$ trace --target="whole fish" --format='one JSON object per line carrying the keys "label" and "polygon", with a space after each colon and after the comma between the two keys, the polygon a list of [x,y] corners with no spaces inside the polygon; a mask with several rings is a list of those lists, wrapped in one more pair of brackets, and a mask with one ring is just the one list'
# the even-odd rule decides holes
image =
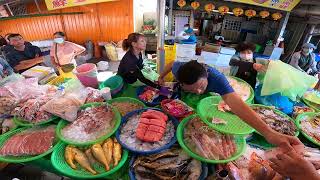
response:
{"label": "whole fish", "polygon": [[103,150],[100,144],[94,144],[91,149],[92,149],[92,153],[95,158],[101,163],[105,166],[106,171],[109,171],[110,169],[109,165],[106,158]]}
{"label": "whole fish", "polygon": [[95,175],[96,174],[98,173],[94,170],[92,168],[88,159],[85,154],[86,153],[84,153],[80,150],[76,148],[73,149],[73,150],[75,154],[75,159],[80,165],[81,166],[87,170],[91,173]]}
{"label": "whole fish", "polygon": [[120,160],[121,160],[121,156],[122,152],[121,146],[117,141],[115,137],[114,139],[113,150],[113,154],[114,166],[117,166]]}
{"label": "whole fish", "polygon": [[74,148],[68,145],[65,149],[65,153],[64,155],[65,159],[68,164],[72,169],[76,169],[76,165],[74,163],[75,157]]}
{"label": "whole fish", "polygon": [[89,161],[92,166],[97,163],[98,163],[93,156],[92,151],[90,148],[86,150],[85,153]]}
{"label": "whole fish", "polygon": [[113,157],[113,143],[114,143],[112,139],[113,138],[108,138],[103,144],[103,150],[108,163],[108,164],[112,164],[113,159],[112,155]]}

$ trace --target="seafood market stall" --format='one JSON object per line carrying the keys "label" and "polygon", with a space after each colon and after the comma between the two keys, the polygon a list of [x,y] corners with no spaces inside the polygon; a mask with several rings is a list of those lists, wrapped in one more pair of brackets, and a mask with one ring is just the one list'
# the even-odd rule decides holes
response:
{"label": "seafood market stall", "polygon": [[[159,90],[146,86],[135,86],[123,83],[121,77],[115,75],[95,87],[86,87],[77,79],[72,79],[56,84],[39,85],[36,79],[32,78],[26,79],[20,76],[7,81],[0,88],[1,129],[0,142],[0,162],[28,164],[38,166],[47,171],[74,179],[93,179],[97,178],[116,179],[207,179],[227,176],[232,177],[239,175],[244,179],[258,179],[264,175],[271,178],[280,176],[270,166],[268,159],[275,156],[279,150],[271,145],[257,132],[232,113],[221,97],[214,94],[208,94],[201,96],[180,92],[175,85],[171,83],[167,85],[174,93],[167,97],[160,95]],[[254,91],[244,80],[229,76],[228,81],[242,99],[251,106],[268,125],[277,132],[291,136],[299,137],[306,145],[304,149],[306,159],[314,163],[318,163],[320,152],[316,147],[320,145],[319,136],[319,115],[314,110],[307,107],[301,107],[297,109],[295,115],[291,117],[271,107],[254,104]],[[267,175],[262,173],[261,169],[266,169]]]}

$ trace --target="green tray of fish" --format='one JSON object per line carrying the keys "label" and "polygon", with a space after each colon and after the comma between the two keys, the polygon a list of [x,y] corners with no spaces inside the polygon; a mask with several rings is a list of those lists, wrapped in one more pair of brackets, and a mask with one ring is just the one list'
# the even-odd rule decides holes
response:
{"label": "green tray of fish", "polygon": [[210,163],[216,164],[225,163],[233,161],[237,159],[245,152],[246,146],[246,142],[244,136],[239,135],[235,135],[234,138],[236,149],[235,153],[230,157],[226,159],[217,160],[209,159],[206,158],[192,151],[188,146],[185,141],[186,141],[186,138],[184,136],[184,131],[186,126],[189,121],[195,118],[199,117],[199,115],[195,114],[194,114],[182,120],[179,125],[176,133],[178,142],[183,149],[192,157],[200,161]]}
{"label": "green tray of fish", "polygon": [[104,166],[101,166],[103,165],[99,163],[93,164],[93,169],[98,172],[96,173],[98,174],[94,175],[87,171],[82,167],[79,164],[75,163],[77,167],[77,169],[72,169],[65,160],[64,155],[67,144],[63,143],[61,143],[53,152],[51,156],[51,160],[53,167],[63,174],[69,177],[79,179],[90,179],[101,178],[109,176],[116,172],[124,165],[128,158],[128,151],[124,150],[122,150],[122,154],[121,159],[118,165],[114,167],[113,167],[108,171],[105,170]]}
{"label": "green tray of fish", "polygon": [[[29,155],[23,156],[0,156],[0,162],[19,163],[27,162],[39,159],[49,154],[57,148],[61,143],[58,139],[59,138],[55,138],[53,145],[49,150],[42,154],[33,156]],[[13,130],[7,133],[0,136],[0,149],[1,149],[5,142],[11,137],[16,134],[24,131],[28,129],[30,127],[24,127]]]}
{"label": "green tray of fish", "polygon": [[108,103],[112,105],[112,103],[118,102],[122,102],[133,103],[139,105],[143,108],[147,107],[145,104],[137,99],[128,97],[117,97],[119,98],[115,98],[108,101]]}
{"label": "green tray of fish", "polygon": [[[211,99],[211,103],[215,105],[217,105],[223,100],[221,96],[210,96]],[[251,102],[247,100],[246,103],[250,104]]]}
{"label": "green tray of fish", "polygon": [[[121,116],[118,110],[112,106],[111,105],[112,110],[114,113],[114,119],[115,123],[114,126],[110,132],[100,137],[95,140],[84,142],[75,142],[71,140],[66,139],[62,134],[62,129],[69,124],[71,123],[65,120],[61,120],[58,124],[56,129],[56,133],[59,139],[63,142],[67,144],[69,144],[79,146],[85,146],[94,144],[102,141],[108,138],[114,134],[117,130],[119,127],[121,123]],[[100,103],[96,102],[98,103],[92,103],[86,104],[80,107],[81,110],[85,109],[89,107],[95,107],[107,104],[108,103]]]}
{"label": "green tray of fish", "polygon": [[[257,104],[253,104],[249,106],[252,107],[259,107],[261,108],[273,110],[274,113],[283,117],[286,117],[287,118],[295,124],[293,125],[296,125],[294,120],[289,116],[281,111],[274,108],[275,107],[268,106]],[[299,135],[299,131],[298,128],[297,128],[294,134],[295,138],[296,137]],[[261,134],[257,131],[254,131],[259,134]]]}
{"label": "green tray of fish", "polygon": [[318,112],[320,111],[320,105],[319,105],[315,103],[313,103],[304,98],[302,98],[303,102],[309,107],[313,109]]}
{"label": "green tray of fish", "polygon": [[[218,108],[217,104],[212,104],[214,103],[212,102],[217,100],[211,97],[208,97],[201,100],[197,108],[197,111],[202,120],[210,127],[220,132],[229,134],[242,135],[250,134],[250,133],[254,132],[254,129],[234,114],[230,112],[222,112],[218,110]],[[210,121],[214,118],[218,118],[223,120],[227,123],[225,124],[215,124]]]}
{"label": "green tray of fish", "polygon": [[245,81],[239,78],[232,76],[228,76],[228,77],[236,80],[240,83],[242,83],[249,87],[250,91],[250,95],[249,95],[248,99],[245,100],[245,102],[249,103],[253,103],[254,101],[254,91],[252,87]]}
{"label": "green tray of fish", "polygon": [[43,122],[36,123],[32,123],[25,120],[19,117],[15,116],[14,116],[13,120],[16,125],[20,126],[29,127],[33,126],[46,124],[51,122],[57,119],[59,118],[56,116],[54,116],[47,120],[41,121]]}
{"label": "green tray of fish", "polygon": [[303,113],[297,116],[296,120],[295,121],[296,126],[297,126],[304,137],[313,143],[319,146],[320,146],[320,142],[318,141],[317,141],[306,133],[304,132],[301,126],[301,121],[302,121],[306,118],[311,118],[317,115],[320,115],[320,113],[306,112],[308,113]]}

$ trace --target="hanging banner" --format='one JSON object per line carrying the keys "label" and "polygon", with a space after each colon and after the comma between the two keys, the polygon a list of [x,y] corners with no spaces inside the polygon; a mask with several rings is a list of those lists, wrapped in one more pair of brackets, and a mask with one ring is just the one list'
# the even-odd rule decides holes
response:
{"label": "hanging banner", "polygon": [[270,8],[277,9],[285,11],[290,11],[302,0],[225,0],[228,1],[242,3],[249,4],[253,5],[266,7]]}
{"label": "hanging banner", "polygon": [[46,5],[48,10],[54,10],[64,8],[78,6],[90,4],[105,2],[115,1],[119,1],[117,0],[45,0]]}

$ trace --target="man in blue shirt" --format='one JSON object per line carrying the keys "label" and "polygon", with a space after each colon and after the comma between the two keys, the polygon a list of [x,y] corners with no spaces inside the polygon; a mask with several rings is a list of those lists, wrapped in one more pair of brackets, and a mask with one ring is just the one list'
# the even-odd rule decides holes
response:
{"label": "man in blue shirt", "polygon": [[292,150],[294,145],[302,145],[298,138],[290,136],[285,135],[277,132],[272,129],[260,118],[258,114],[253,111],[241,98],[241,97],[236,94],[224,75],[215,69],[206,65],[198,63],[197,61],[191,61],[187,63],[181,62],[175,62],[167,67],[165,69],[164,73],[160,75],[159,82],[161,83],[164,76],[171,70],[174,75],[179,83],[180,83],[183,90],[189,92],[197,94],[201,94],[209,92],[214,92],[220,94],[225,103],[231,108],[232,112],[238,116],[244,121],[255,129],[263,135],[269,143],[281,147],[287,151]]}
{"label": "man in blue shirt", "polygon": [[[179,82],[186,82],[182,84],[183,91],[184,90],[193,93],[198,94],[202,94],[210,92],[214,92],[219,94],[222,96],[226,94],[234,92],[233,88],[231,86],[224,75],[217,70],[213,68],[206,65],[202,65],[194,61],[189,62],[191,63],[175,62],[172,67],[172,72],[173,74]],[[186,72],[184,71],[189,71],[189,65],[192,70],[190,76],[186,76],[183,74],[187,74],[190,72]],[[185,68],[180,69],[181,66],[184,66]],[[179,69],[181,74],[179,77]],[[196,68],[201,68],[199,69],[194,69]],[[198,77],[203,77],[199,79]],[[197,87],[199,88],[194,88]]]}

